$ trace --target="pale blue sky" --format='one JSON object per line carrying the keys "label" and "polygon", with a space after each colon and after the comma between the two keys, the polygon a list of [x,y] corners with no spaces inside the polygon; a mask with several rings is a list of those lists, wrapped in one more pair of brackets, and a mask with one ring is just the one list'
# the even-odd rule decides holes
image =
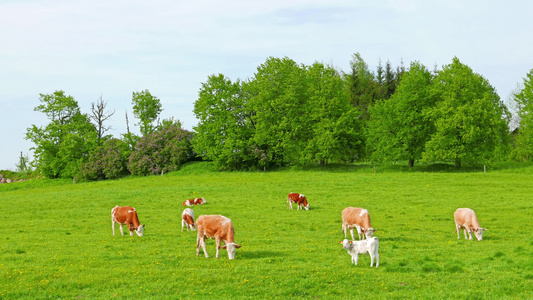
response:
{"label": "pale blue sky", "polygon": [[162,118],[174,117],[182,121],[185,128],[190,129],[197,123],[192,111],[201,84],[210,74],[221,73],[233,80],[250,78],[268,56],[289,58],[307,65],[319,60],[347,72],[352,53],[359,52],[373,71],[380,60],[389,61],[396,67],[402,59],[407,67],[412,60],[418,60],[430,69],[450,63],[454,56],[488,79],[503,100],[508,99],[511,92],[533,66],[533,1],[420,1],[400,0],[378,1],[303,0],[267,1],[185,1],[179,0],[129,1],[95,0],[90,1],[26,0],[1,1],[0,7],[0,169],[14,169],[21,151],[31,156],[32,143],[24,139],[27,128],[34,124],[40,126],[48,123],[44,115],[33,111],[38,102],[40,93],[49,94],[56,90],[63,90],[76,99],[84,113],[89,113],[91,104],[101,96],[116,113],[109,124],[115,129],[109,132],[117,137],[126,131],[125,110],[130,118],[130,129],[137,131],[131,111],[131,92],[147,89],[162,101]]}

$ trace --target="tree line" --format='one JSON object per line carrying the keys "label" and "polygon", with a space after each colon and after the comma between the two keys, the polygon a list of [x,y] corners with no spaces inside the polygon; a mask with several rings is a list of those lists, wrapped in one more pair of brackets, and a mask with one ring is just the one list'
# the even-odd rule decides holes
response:
{"label": "tree line", "polygon": [[115,112],[106,111],[106,105],[101,96],[98,102],[92,104],[91,114],[83,114],[74,98],[61,91],[40,95],[40,104],[34,109],[48,116],[49,124],[43,127],[33,126],[27,129],[26,139],[34,142],[35,158],[32,165],[46,176],[53,178],[59,177],[96,179],[115,178],[129,174],[141,175],[156,174],[176,170],[185,162],[194,159],[210,160],[218,170],[263,170],[293,165],[300,165],[366,161],[404,161],[411,167],[418,161],[451,163],[457,166],[507,160],[528,161],[533,153],[532,105],[533,95],[533,69],[527,74],[521,87],[513,95],[521,119],[518,130],[509,132],[510,113],[489,81],[456,58],[449,64],[431,71],[415,60],[406,68],[403,63],[395,68],[388,62],[383,66],[380,60],[376,72],[370,70],[360,54],[352,55],[349,71],[343,72],[319,62],[310,65],[298,64],[291,59],[270,57],[258,67],[254,75],[246,80],[232,80],[222,74],[212,75],[201,86],[193,111],[199,121],[192,132],[182,129],[180,121],[172,118],[159,122],[161,102],[147,90],[132,93],[133,114],[138,120],[141,136],[136,136],[129,131],[118,138],[105,134],[110,128],[104,124]]}

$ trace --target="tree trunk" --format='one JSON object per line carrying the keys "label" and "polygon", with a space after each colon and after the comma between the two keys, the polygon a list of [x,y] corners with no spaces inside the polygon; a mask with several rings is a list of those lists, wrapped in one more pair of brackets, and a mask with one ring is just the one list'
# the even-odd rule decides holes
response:
{"label": "tree trunk", "polygon": [[414,159],[409,159],[408,163],[408,167],[411,168],[414,166]]}

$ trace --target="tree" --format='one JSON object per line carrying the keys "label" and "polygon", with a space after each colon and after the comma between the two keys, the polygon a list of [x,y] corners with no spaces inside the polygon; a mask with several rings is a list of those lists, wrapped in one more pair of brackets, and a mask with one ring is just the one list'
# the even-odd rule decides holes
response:
{"label": "tree", "polygon": [[514,147],[511,153],[511,157],[515,160],[524,161],[530,160],[533,156],[533,70],[532,68],[523,80],[522,88],[517,91],[513,94],[513,98],[516,103],[520,120],[515,140]]}
{"label": "tree", "polygon": [[52,94],[40,94],[40,99],[41,104],[36,107],[35,110],[46,114],[50,122],[45,128],[34,125],[27,129],[26,138],[34,143],[35,156],[34,163],[38,169],[42,171],[44,175],[53,178],[61,177],[70,178],[74,177],[77,173],[81,165],[87,158],[90,151],[96,147],[96,140],[97,134],[94,125],[92,125],[88,116],[81,113],[77,101],[71,96],[65,95],[64,91],[56,91]]}
{"label": "tree", "polygon": [[407,160],[410,168],[414,165],[415,160],[421,159],[425,144],[433,132],[433,125],[425,115],[433,105],[433,99],[430,94],[430,89],[433,77],[426,67],[417,62],[412,62],[409,71],[405,72],[401,81],[395,93],[389,100],[378,102],[371,110],[371,118],[368,124],[368,139],[367,143],[374,159],[384,161],[390,161]]}
{"label": "tree", "polygon": [[28,155],[23,155],[23,152],[21,151],[19,159],[19,161],[16,165],[16,171],[19,172],[26,172],[31,171],[30,161]]}
{"label": "tree", "polygon": [[307,104],[302,108],[308,120],[305,125],[312,129],[309,139],[306,143],[306,147],[303,153],[303,162],[307,163],[318,160],[321,165],[333,160],[353,161],[357,155],[361,153],[362,144],[362,133],[358,110],[350,104],[343,80],[337,71],[320,63],[315,63],[306,70],[307,76]]}
{"label": "tree", "polygon": [[155,127],[154,123],[158,118],[162,110],[160,100],[152,95],[148,90],[146,90],[139,92],[133,92],[132,101],[133,107],[133,111],[134,115],[139,121],[138,125],[140,126],[140,131],[143,136],[151,133],[154,131]]}
{"label": "tree", "polygon": [[127,164],[131,152],[127,143],[118,139],[112,138],[105,141],[90,153],[88,160],[84,163],[80,169],[80,177],[90,180],[107,179],[114,179],[128,174]]}
{"label": "tree", "polygon": [[89,117],[95,122],[95,126],[97,130],[97,138],[99,145],[102,138],[107,131],[111,129],[111,126],[105,126],[104,123],[106,121],[114,115],[115,111],[109,112],[111,111],[106,111],[107,102],[103,101],[102,95],[96,102],[91,102],[91,114]]}
{"label": "tree", "polygon": [[191,143],[192,133],[184,129],[177,127],[167,127],[159,131],[155,131],[148,135],[144,136],[137,142],[135,150],[131,152],[128,165],[128,170],[135,175],[155,175],[177,170],[186,162],[192,158],[192,148]]}
{"label": "tree", "polygon": [[379,86],[375,81],[374,76],[359,53],[354,53],[350,62],[350,72],[344,75],[348,87],[350,103],[361,111],[361,117],[367,121],[369,117],[369,109],[375,102],[379,95]]}
{"label": "tree", "polygon": [[494,150],[501,145],[508,144],[508,111],[493,88],[485,78],[473,72],[471,68],[461,63],[458,58],[454,58],[451,64],[444,66],[435,79],[431,92],[436,98],[435,107],[427,114],[435,126],[435,130],[427,144],[422,158],[427,161],[451,161],[458,167],[464,162],[476,163],[488,160],[494,156]]}
{"label": "tree", "polygon": [[311,134],[310,121],[305,110],[307,106],[306,81],[304,68],[292,60],[286,57],[281,59],[271,57],[258,67],[255,75],[249,83],[247,89],[251,100],[246,104],[252,112],[252,121],[254,125],[253,145],[267,156],[268,166],[282,166],[290,164],[301,164],[301,154],[306,147]]}
{"label": "tree", "polygon": [[243,90],[240,80],[234,83],[222,74],[208,76],[207,82],[202,84],[197,101],[195,102],[193,111],[199,122],[195,128],[196,134],[192,142],[195,151],[205,159],[212,160],[218,169],[244,169],[253,166],[250,140],[253,130],[253,126],[248,111],[245,106],[246,100],[243,95]]}

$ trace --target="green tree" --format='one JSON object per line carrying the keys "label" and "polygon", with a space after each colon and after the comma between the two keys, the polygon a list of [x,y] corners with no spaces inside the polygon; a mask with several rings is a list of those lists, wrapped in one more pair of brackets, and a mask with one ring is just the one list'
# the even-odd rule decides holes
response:
{"label": "green tree", "polygon": [[374,74],[369,70],[368,66],[359,53],[354,53],[350,62],[350,72],[344,75],[348,89],[350,102],[354,106],[361,111],[361,117],[367,121],[369,117],[369,109],[379,97],[379,84],[375,81]]}
{"label": "green tree", "polygon": [[22,150],[19,158],[19,162],[16,165],[16,171],[22,173],[31,171],[31,167],[30,165],[31,163],[28,155],[23,155],[23,154]]}
{"label": "green tree", "polygon": [[197,154],[208,160],[212,160],[218,169],[245,169],[252,165],[250,138],[253,132],[253,126],[246,108],[240,80],[234,83],[222,74],[208,76],[207,82],[202,84],[198,98],[194,105],[194,114],[199,120],[198,125],[194,127],[196,134],[192,141],[193,147]]}
{"label": "green tree", "polygon": [[52,94],[40,94],[40,99],[41,104],[34,109],[47,115],[50,121],[48,125],[44,127],[38,127],[34,125],[26,130],[26,139],[35,143],[35,154],[34,165],[46,176],[53,178],[61,177],[70,178],[74,177],[78,172],[81,165],[87,158],[90,151],[96,147],[97,133],[88,116],[81,113],[77,101],[71,96],[65,95],[64,91],[56,91]]}
{"label": "green tree", "polygon": [[140,126],[140,131],[143,136],[151,133],[154,131],[155,127],[154,123],[158,118],[162,110],[160,100],[149,92],[149,90],[145,90],[140,92],[133,92],[132,101],[133,107],[133,111],[134,115],[139,121],[138,125]]}
{"label": "green tree", "polygon": [[533,70],[532,68],[523,80],[522,88],[513,94],[513,98],[517,105],[520,121],[516,136],[515,138],[514,147],[511,153],[511,158],[520,161],[529,161],[533,156]]}
{"label": "green tree", "polygon": [[424,114],[433,106],[433,100],[430,94],[430,89],[433,77],[426,67],[417,62],[413,62],[409,70],[404,75],[395,93],[389,100],[378,102],[371,110],[371,118],[368,123],[368,139],[367,143],[374,159],[382,161],[390,161],[407,160],[410,168],[414,165],[415,160],[421,159],[425,144],[434,130],[432,124]]}
{"label": "green tree", "polygon": [[336,70],[320,63],[314,63],[311,67],[306,68],[307,78],[307,95],[308,102],[301,110],[307,117],[307,125],[312,131],[303,153],[303,162],[319,161],[322,166],[329,161],[341,160],[346,161],[353,161],[361,151],[362,144],[362,132],[358,110],[350,104],[347,92],[343,87],[344,81]]}
{"label": "green tree", "polygon": [[269,165],[278,166],[301,163],[301,154],[306,147],[306,142],[310,139],[311,129],[308,116],[305,112],[307,101],[305,71],[303,67],[287,57],[281,59],[270,57],[266,62],[258,67],[255,75],[247,87],[250,98],[248,105],[252,112],[252,120],[255,125],[255,130],[253,138],[253,145],[265,154]]}
{"label": "green tree", "polygon": [[435,131],[427,143],[423,157],[426,161],[450,161],[459,167],[463,162],[477,163],[491,159],[494,155],[495,148],[508,143],[508,111],[494,89],[484,77],[473,72],[471,68],[461,63],[458,58],[454,58],[451,64],[444,66],[435,79],[431,92],[436,98],[435,108],[428,113],[435,127]]}

